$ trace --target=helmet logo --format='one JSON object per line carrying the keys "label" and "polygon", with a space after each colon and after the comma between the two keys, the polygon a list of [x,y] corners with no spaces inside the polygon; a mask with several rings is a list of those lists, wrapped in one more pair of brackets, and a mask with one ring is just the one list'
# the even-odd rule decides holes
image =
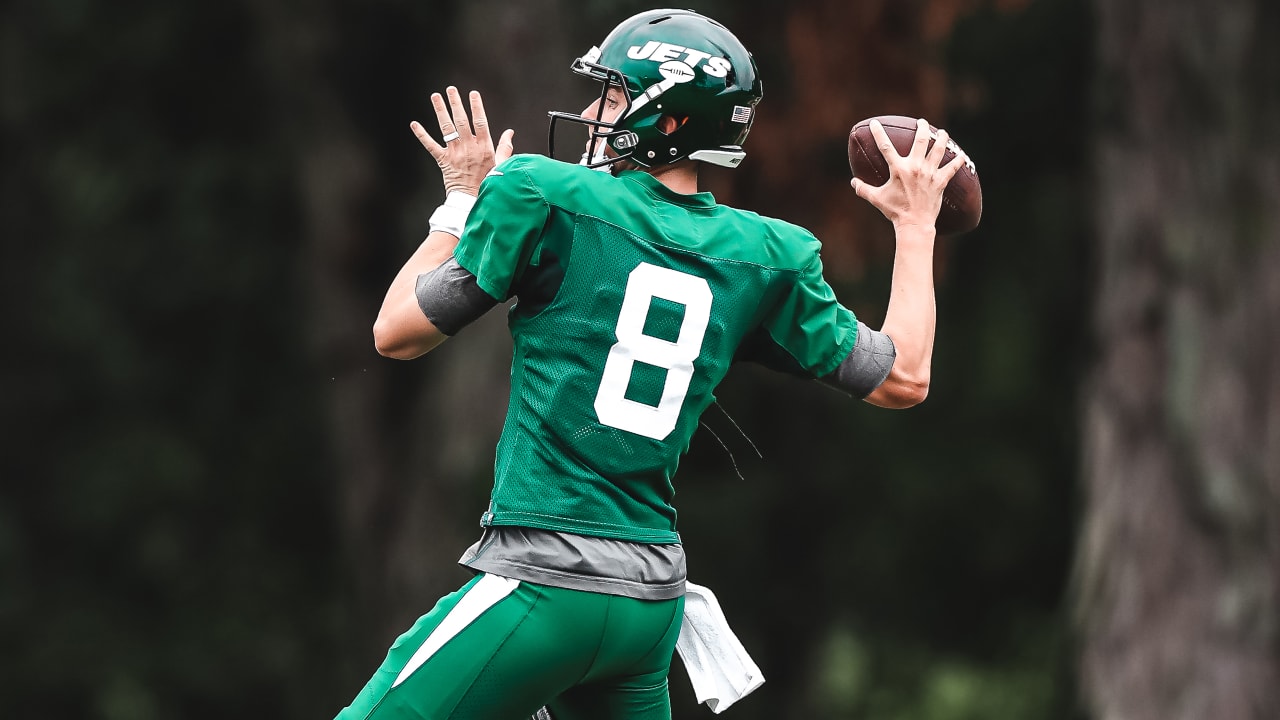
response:
{"label": "helmet logo", "polygon": [[663,63],[658,69],[660,74],[665,78],[676,83],[685,83],[693,80],[695,76],[694,70],[685,63],[678,60],[673,60]]}
{"label": "helmet logo", "polygon": [[[635,60],[649,60],[660,63],[682,60],[682,64],[690,68],[698,67],[711,77],[725,78],[732,66],[727,58],[714,56],[710,53],[669,43],[650,40],[643,45],[631,46],[626,53],[629,58]],[[699,67],[703,61],[707,61]],[[664,72],[664,77],[668,77]]]}

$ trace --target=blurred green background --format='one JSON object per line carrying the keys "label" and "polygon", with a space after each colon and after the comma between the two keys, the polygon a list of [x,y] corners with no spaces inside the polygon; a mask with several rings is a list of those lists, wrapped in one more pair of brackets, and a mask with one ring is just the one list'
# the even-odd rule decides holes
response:
{"label": "blurred green background", "polygon": [[[694,581],[711,587],[769,682],[725,717],[919,720],[1275,717],[1280,429],[1275,296],[1276,144],[1238,141],[1278,118],[1275,54],[1256,41],[1277,13],[1262,1],[1233,0],[1211,15],[1207,3],[1081,0],[798,0],[782,3],[686,2],[726,23],[758,57],[766,92],[742,168],[705,176],[720,201],[805,224],[822,237],[829,278],[846,304],[877,327],[888,296],[892,232],[849,188],[844,138],[855,121],[877,114],[922,115],[947,128],[978,163],[986,210],[978,231],[938,243],[938,341],[929,401],[907,412],[882,411],[821,387],[742,366],[729,375],[677,478],[680,523]],[[396,635],[468,576],[452,562],[477,534],[505,401],[509,340],[496,310],[432,356],[404,364],[377,356],[369,331],[387,283],[426,232],[426,219],[442,197],[437,169],[406,128],[412,118],[432,127],[428,94],[450,84],[483,92],[493,125],[516,128],[516,151],[545,153],[545,111],[581,109],[597,90],[568,72],[569,62],[645,3],[616,0],[443,3],[396,0],[179,3],[154,0],[18,0],[1,10],[3,441],[0,451],[0,716],[8,718],[329,718],[353,697]],[[1212,395],[1215,348],[1257,393],[1237,434],[1230,401],[1202,421],[1224,428],[1226,455],[1175,442],[1170,479],[1173,490],[1213,477],[1244,504],[1174,504],[1194,520],[1167,532],[1229,549],[1204,561],[1246,587],[1243,616],[1199,611],[1171,619],[1175,629],[1206,617],[1214,647],[1242,646],[1247,661],[1215,665],[1245,700],[1238,713],[1170,689],[1173,713],[1106,688],[1157,673],[1142,691],[1196,687],[1198,633],[1156,661],[1111,674],[1106,661],[1142,644],[1141,627],[1118,630],[1106,617],[1161,617],[1163,605],[1123,600],[1170,596],[1177,582],[1139,593],[1142,572],[1178,545],[1143,542],[1144,515],[1096,535],[1137,551],[1134,565],[1107,572],[1112,545],[1089,543],[1092,514],[1146,497],[1097,495],[1129,434],[1093,433],[1111,391],[1155,377],[1145,428],[1160,428],[1187,383],[1193,407]],[[1185,316],[1199,329],[1239,292],[1257,313],[1220,334],[1150,335],[1156,358],[1125,365],[1112,382],[1105,348],[1132,325],[1106,323],[1113,284],[1129,288],[1127,258],[1167,270],[1134,325],[1163,329],[1181,288],[1213,287],[1206,314]],[[1130,112],[1135,78],[1172,109],[1166,140],[1197,138],[1197,118],[1220,130],[1220,173],[1148,194],[1109,167],[1152,168],[1154,183],[1200,174],[1143,162],[1169,146]],[[1125,223],[1113,208],[1193,208],[1198,182],[1222,188],[1198,224]],[[677,663],[671,681],[676,718],[705,717]],[[1223,248],[1238,248],[1211,283],[1180,283]],[[1168,358],[1209,356],[1179,377]],[[1160,62],[1183,38],[1187,63]],[[1231,73],[1197,72],[1224,54]]]}

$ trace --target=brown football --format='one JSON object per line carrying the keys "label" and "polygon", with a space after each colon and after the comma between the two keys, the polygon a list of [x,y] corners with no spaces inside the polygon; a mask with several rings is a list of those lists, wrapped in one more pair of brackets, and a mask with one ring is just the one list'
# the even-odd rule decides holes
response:
{"label": "brown football", "polygon": [[[872,185],[881,186],[888,180],[888,165],[878,148],[870,127],[871,119],[879,120],[898,153],[905,156],[910,150],[916,135],[917,119],[904,116],[887,115],[866,119],[856,124],[849,133],[848,148],[849,164],[854,176]],[[974,163],[970,157],[952,179],[944,191],[943,201],[935,226],[939,234],[953,235],[971,231],[978,225],[982,212],[982,190]],[[961,150],[953,139],[948,141],[948,147],[941,164],[949,163]],[[930,124],[930,131],[936,137],[937,129]]]}

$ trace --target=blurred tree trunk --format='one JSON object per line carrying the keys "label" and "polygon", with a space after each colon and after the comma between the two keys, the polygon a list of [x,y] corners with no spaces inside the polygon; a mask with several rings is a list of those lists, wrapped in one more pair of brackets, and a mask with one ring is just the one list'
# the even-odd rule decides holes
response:
{"label": "blurred tree trunk", "polygon": [[[412,612],[408,599],[433,567],[423,562],[424,572],[405,572],[402,539],[409,527],[437,531],[451,502],[419,503],[413,486],[422,480],[404,445],[418,430],[406,427],[394,396],[394,367],[373,352],[370,330],[378,299],[375,288],[356,271],[389,238],[381,238],[369,220],[376,195],[385,189],[373,142],[356,131],[332,68],[343,60],[343,35],[336,9],[267,3],[255,5],[261,39],[279,101],[278,116],[296,118],[288,142],[293,159],[307,255],[298,258],[309,315],[303,318],[322,377],[317,389],[324,393],[332,447],[319,450],[333,459],[338,483],[339,530],[345,552],[340,565],[346,577],[347,598],[353,610],[345,626],[358,629],[359,639],[353,640],[353,665],[367,666]],[[456,545],[458,538],[437,536],[435,546]]]}
{"label": "blurred tree trunk", "polygon": [[1095,316],[1099,358],[1085,397],[1086,508],[1077,561],[1077,611],[1082,643],[1081,676],[1086,704],[1097,720],[1242,720],[1280,717],[1280,142],[1280,56],[1270,35],[1280,24],[1280,12],[1271,0],[1101,0],[1095,3],[1099,25],[1099,95],[1103,104],[1097,144],[1100,263]]}
{"label": "blurred tree trunk", "polygon": [[[371,327],[387,284],[426,232],[426,217],[443,196],[439,187],[398,189],[385,152],[412,153],[427,168],[426,184],[439,183],[434,163],[406,129],[412,117],[435,129],[427,94],[448,84],[484,90],[489,117],[495,125],[520,127],[524,151],[539,151],[540,136],[529,129],[545,127],[545,90],[561,82],[529,83],[526,68],[567,68],[569,52],[554,19],[562,16],[559,0],[431,11],[430,26],[420,28],[424,44],[407,51],[412,67],[367,67],[369,56],[385,59],[399,54],[368,52],[379,25],[351,27],[338,7],[298,7],[271,3],[255,5],[267,67],[274,69],[282,116],[296,118],[288,141],[295,158],[301,208],[309,242],[304,279],[311,315],[306,319],[325,387],[339,495],[338,501],[351,608],[350,625],[357,634],[350,673],[367,675],[395,636],[467,577],[453,562],[476,536],[492,476],[493,450],[505,411],[510,346],[502,310],[493,311],[435,354],[407,365],[379,357],[373,349]],[[360,98],[353,97],[350,75],[418,81],[425,73],[440,87],[410,87],[408,82],[390,82],[389,87],[410,96],[414,114],[371,134],[356,127]],[[386,197],[404,202],[423,197],[429,206],[405,210]],[[413,12],[397,6],[392,23],[412,22]],[[523,53],[524,63],[510,63],[511,52]],[[421,219],[400,224],[386,215]],[[419,235],[400,236],[403,224]],[[384,139],[401,133],[399,143]]]}

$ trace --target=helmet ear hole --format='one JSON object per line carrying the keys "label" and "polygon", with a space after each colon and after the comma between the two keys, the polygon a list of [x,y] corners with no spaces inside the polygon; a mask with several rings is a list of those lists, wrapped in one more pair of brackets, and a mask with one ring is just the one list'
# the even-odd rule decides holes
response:
{"label": "helmet ear hole", "polygon": [[658,120],[656,124],[656,129],[664,135],[670,135],[680,128],[684,126],[689,119],[688,115],[678,118],[671,115],[663,115]]}

